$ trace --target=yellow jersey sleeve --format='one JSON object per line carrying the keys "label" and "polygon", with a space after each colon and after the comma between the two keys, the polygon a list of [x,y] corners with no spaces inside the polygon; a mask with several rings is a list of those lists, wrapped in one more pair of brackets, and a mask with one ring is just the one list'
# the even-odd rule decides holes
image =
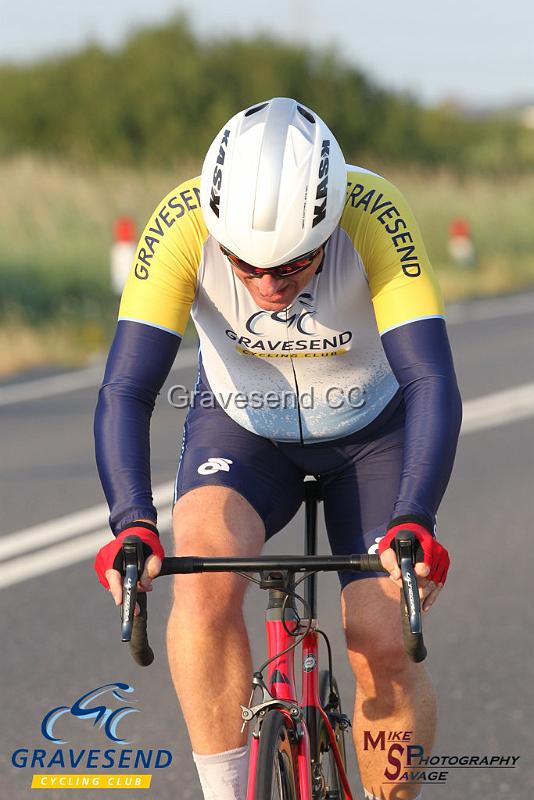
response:
{"label": "yellow jersey sleeve", "polygon": [[443,303],[440,290],[426,252],[422,237],[414,216],[401,192],[392,184],[380,176],[364,171],[349,169],[347,179],[347,200],[340,224],[352,241],[363,262],[366,271],[379,332],[382,334],[391,329],[418,319],[443,316]]}
{"label": "yellow jersey sleeve", "polygon": [[143,322],[182,336],[186,327],[190,310],[195,297],[198,271],[202,258],[203,245],[208,236],[200,207],[199,177],[183,183],[173,190],[162,200],[149,220],[139,241],[133,266],[124,288],[119,311],[119,319]]}

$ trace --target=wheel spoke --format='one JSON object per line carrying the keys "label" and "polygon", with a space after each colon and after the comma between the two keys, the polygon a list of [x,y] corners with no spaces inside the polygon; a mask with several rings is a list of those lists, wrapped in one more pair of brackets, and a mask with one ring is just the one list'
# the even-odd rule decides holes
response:
{"label": "wheel spoke", "polygon": [[285,800],[285,797],[283,787],[283,779],[281,763],[281,754],[278,754],[278,758],[276,758],[273,771],[273,783],[271,795],[271,800]]}

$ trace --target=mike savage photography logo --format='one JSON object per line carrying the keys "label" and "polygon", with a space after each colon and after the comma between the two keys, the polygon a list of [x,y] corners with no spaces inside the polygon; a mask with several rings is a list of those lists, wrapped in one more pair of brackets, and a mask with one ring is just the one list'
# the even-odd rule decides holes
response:
{"label": "mike savage photography logo", "polygon": [[[145,771],[167,769],[172,764],[173,754],[167,749],[125,747],[132,742],[131,733],[135,728],[133,723],[141,709],[135,707],[134,687],[127,683],[115,682],[96,687],[76,698],[71,704],[54,707],[45,713],[40,724],[40,732],[45,742],[45,747],[19,747],[11,753],[11,765],[22,772],[28,770],[33,771],[30,788],[151,788],[152,774]],[[95,730],[103,741],[100,747],[82,747],[70,746],[71,736],[80,737]],[[118,774],[111,770],[125,770]]]}
{"label": "mike savage photography logo", "polygon": [[394,731],[388,730],[374,731],[364,730],[363,735],[363,749],[370,752],[377,751],[384,753],[385,761],[383,786],[404,784],[409,785],[442,785],[448,782],[451,770],[468,769],[494,769],[505,770],[517,768],[520,759],[519,755],[491,753],[493,754],[478,755],[460,752],[449,754],[440,754],[428,753],[423,746],[413,741],[413,731]]}

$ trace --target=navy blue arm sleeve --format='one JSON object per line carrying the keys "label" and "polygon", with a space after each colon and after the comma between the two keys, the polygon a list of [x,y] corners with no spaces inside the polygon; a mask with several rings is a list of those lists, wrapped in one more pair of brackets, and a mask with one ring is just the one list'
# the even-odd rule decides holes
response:
{"label": "navy blue arm sleeve", "polygon": [[150,421],[156,398],[172,366],[181,339],[171,333],[140,323],[120,320],[111,347],[96,409],[94,426],[97,467],[110,510],[110,526],[115,534],[134,521],[142,519],[158,520],[152,499],[150,465]]}
{"label": "navy blue arm sleeve", "polygon": [[382,336],[382,343],[389,362],[402,391],[406,412],[406,421],[403,468],[398,496],[394,509],[394,516],[413,515],[423,517],[433,525],[436,513],[449,480],[455,456],[462,414],[460,397],[444,320],[434,318],[416,321],[389,331]]}

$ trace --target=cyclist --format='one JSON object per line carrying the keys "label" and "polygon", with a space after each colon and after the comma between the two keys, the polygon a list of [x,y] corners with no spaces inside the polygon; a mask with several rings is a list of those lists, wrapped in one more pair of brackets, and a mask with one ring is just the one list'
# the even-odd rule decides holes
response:
{"label": "cyclist", "polygon": [[[349,658],[357,681],[355,743],[366,797],[414,798],[418,787],[384,785],[384,752],[364,751],[363,732],[409,731],[412,741],[431,749],[436,717],[435,694],[424,666],[407,661],[399,621],[399,573],[390,543],[399,527],[412,529],[425,554],[417,569],[425,611],[434,603],[446,579],[449,555],[434,537],[435,516],[452,470],[462,412],[438,288],[415,220],[401,193],[385,178],[361,168],[346,165],[337,140],[317,114],[291,98],[273,98],[238,113],[218,132],[205,158],[201,176],[181,184],[159,203],[141,238],[135,262],[123,294],[118,323],[98,401],[95,424],[98,469],[111,510],[110,523],[116,539],[101,549],[95,564],[100,580],[121,603],[121,583],[115,560],[122,538],[135,532],[143,541],[148,558],[141,584],[149,591],[163,556],[151,494],[148,429],[155,398],[169,372],[191,312],[200,339],[198,379],[186,422],[176,484],[173,520],[176,552],[180,555],[253,555],[294,516],[303,498],[302,476],[313,473],[321,484],[328,533],[333,553],[378,551],[391,576],[341,573],[342,606]],[[168,651],[172,676],[185,718],[205,799],[244,800],[246,789],[246,750],[239,709],[247,700],[252,663],[241,608],[246,582],[237,575],[176,576],[175,598],[168,626]]]}

